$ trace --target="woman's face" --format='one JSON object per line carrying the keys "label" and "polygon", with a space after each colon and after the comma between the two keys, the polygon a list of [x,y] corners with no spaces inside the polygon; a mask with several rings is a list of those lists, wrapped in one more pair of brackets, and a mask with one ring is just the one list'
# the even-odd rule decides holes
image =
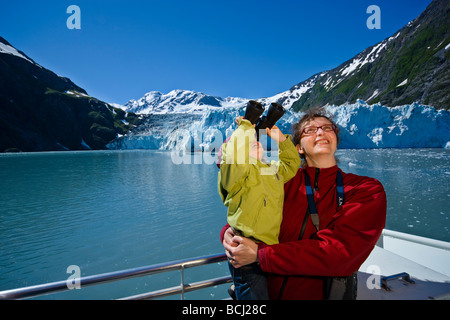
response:
{"label": "woman's face", "polygon": [[[335,131],[325,131],[320,128],[315,133],[307,134],[303,133],[300,140],[300,144],[296,146],[300,154],[304,154],[307,160],[319,161],[326,160],[331,160],[335,161],[334,155],[337,149],[337,137]],[[306,127],[320,127],[325,125],[329,125],[333,124],[326,118],[318,117],[306,123],[301,128],[302,132]]]}

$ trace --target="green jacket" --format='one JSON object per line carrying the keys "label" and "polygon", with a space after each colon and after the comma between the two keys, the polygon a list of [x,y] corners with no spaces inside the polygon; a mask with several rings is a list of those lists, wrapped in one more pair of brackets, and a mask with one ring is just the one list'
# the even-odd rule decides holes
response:
{"label": "green jacket", "polygon": [[284,184],[296,175],[301,162],[298,152],[288,135],[286,140],[279,145],[278,160],[265,163],[249,156],[248,153],[255,138],[255,130],[248,120],[243,119],[239,122],[239,126],[231,136],[228,142],[224,143],[222,147],[222,158],[220,162],[220,171],[218,175],[218,190],[224,204],[228,207],[227,218],[229,225],[247,237],[251,237],[270,245],[278,243],[278,237],[282,218],[284,195]]}

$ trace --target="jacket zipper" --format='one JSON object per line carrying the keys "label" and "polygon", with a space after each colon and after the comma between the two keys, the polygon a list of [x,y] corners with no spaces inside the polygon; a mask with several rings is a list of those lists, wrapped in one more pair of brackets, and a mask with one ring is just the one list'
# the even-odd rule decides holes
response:
{"label": "jacket zipper", "polygon": [[319,168],[316,168],[316,171],[314,183],[314,191],[318,191],[319,190],[318,186],[318,182],[320,170]]}
{"label": "jacket zipper", "polygon": [[259,218],[260,215],[263,208],[267,206],[266,196],[264,196],[263,199],[263,203],[260,205],[259,205],[256,216],[253,221],[252,227],[254,227],[256,223]]}

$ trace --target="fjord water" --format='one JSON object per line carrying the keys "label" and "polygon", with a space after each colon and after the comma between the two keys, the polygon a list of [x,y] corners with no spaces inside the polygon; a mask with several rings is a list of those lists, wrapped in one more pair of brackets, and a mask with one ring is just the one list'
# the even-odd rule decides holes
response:
{"label": "fjord water", "polygon": [[[86,276],[169,261],[223,252],[219,239],[219,233],[226,220],[226,211],[217,193],[217,166],[209,164],[173,164],[170,153],[152,150],[106,151],[0,154],[0,291],[14,288],[67,279],[72,274],[66,272],[69,265],[79,266],[82,276]],[[442,240],[450,241],[448,202],[450,197],[450,149],[379,149],[375,150],[338,150],[339,165],[344,171],[378,178],[386,189],[388,200],[387,228]],[[181,281],[178,271],[53,294],[42,298],[47,299],[112,299],[178,285]],[[229,274],[226,264],[222,263],[217,267],[205,267],[186,270],[186,283]],[[218,299],[227,297],[225,285],[202,292],[188,293],[185,298]]]}

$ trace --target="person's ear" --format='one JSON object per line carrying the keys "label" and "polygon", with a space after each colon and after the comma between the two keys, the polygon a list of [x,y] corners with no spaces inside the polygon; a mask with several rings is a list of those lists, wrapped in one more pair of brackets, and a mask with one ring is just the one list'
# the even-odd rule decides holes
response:
{"label": "person's ear", "polygon": [[303,155],[304,153],[304,151],[299,143],[298,145],[297,143],[296,148],[298,150],[299,154]]}

